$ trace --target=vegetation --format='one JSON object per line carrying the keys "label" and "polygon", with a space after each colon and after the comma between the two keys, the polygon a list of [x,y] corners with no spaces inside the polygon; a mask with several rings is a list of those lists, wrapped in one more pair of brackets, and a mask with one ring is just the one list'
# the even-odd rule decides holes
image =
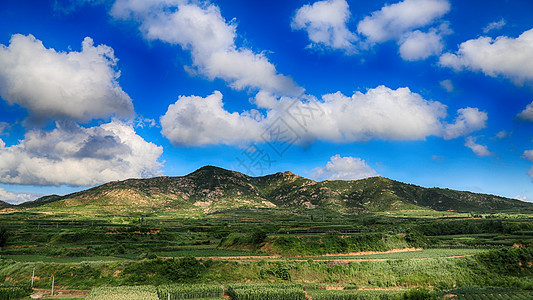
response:
{"label": "vegetation", "polygon": [[[53,277],[56,286],[66,289],[91,290],[89,299],[169,299],[196,297],[221,299],[223,288],[236,299],[265,299],[298,299],[307,292],[314,299],[423,299],[451,294],[458,299],[470,299],[485,294],[529,298],[533,289],[533,216],[530,205],[499,197],[437,189],[425,189],[378,177],[354,182],[332,181],[317,183],[288,172],[254,178],[230,171],[207,166],[185,177],[166,177],[110,183],[87,191],[65,196],[51,196],[20,207],[11,207],[0,215],[0,256],[0,274],[5,286],[0,288],[0,298],[26,296],[32,292],[28,287],[34,271],[33,288],[50,290]],[[488,213],[487,206],[497,209]],[[448,211],[457,204],[457,211]]]}
{"label": "vegetation", "polygon": [[301,286],[297,285],[253,285],[246,284],[242,285],[229,285],[227,292],[230,297],[235,300],[259,300],[263,299],[278,300],[305,300],[306,296],[304,291]]}
{"label": "vegetation", "polygon": [[126,287],[103,287],[92,289],[90,293],[86,299],[89,300],[159,300],[156,290],[153,286],[128,286]]}
{"label": "vegetation", "polygon": [[196,284],[192,285],[165,285],[157,287],[157,293],[160,299],[190,299],[211,298],[222,297],[224,292],[224,291],[221,285],[213,284]]}

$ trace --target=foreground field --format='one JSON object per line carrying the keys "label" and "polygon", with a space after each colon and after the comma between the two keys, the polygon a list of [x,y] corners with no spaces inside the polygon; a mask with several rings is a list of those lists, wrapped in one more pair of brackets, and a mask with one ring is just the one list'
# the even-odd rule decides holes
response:
{"label": "foreground field", "polygon": [[[511,214],[485,215],[449,212],[396,212],[385,215],[373,214],[345,215],[327,210],[240,209],[203,215],[152,214],[96,215],[92,217],[51,212],[44,213],[35,209],[1,214],[0,225],[8,234],[7,242],[1,250],[0,273],[4,283],[0,290],[18,297],[33,293],[50,294],[53,280],[55,290],[65,295],[90,295],[90,299],[134,299],[135,295],[165,299],[160,290],[170,284],[206,285],[223,288],[225,298],[234,292],[233,299],[251,299],[241,295],[255,289],[269,294],[269,300],[291,287],[296,296],[303,290],[307,299],[389,299],[422,293],[441,298],[445,295],[458,299],[497,298],[527,299],[533,287],[533,247],[533,226],[529,215]],[[29,286],[33,276],[33,291]],[[219,294],[210,296],[221,299]]]}

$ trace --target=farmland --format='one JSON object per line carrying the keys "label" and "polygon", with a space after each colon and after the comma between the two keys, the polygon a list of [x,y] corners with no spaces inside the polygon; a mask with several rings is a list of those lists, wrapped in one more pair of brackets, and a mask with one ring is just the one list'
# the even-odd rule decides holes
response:
{"label": "farmland", "polygon": [[[182,203],[162,209],[157,207],[139,209],[122,198],[118,200],[104,196],[124,188],[122,183],[113,183],[70,196],[45,198],[42,202],[30,203],[21,208],[11,207],[0,213],[0,228],[7,238],[0,252],[0,277],[4,279],[0,291],[5,299],[40,293],[50,298],[54,284],[55,297],[69,295],[73,298],[104,299],[183,299],[187,297],[219,299],[223,296],[235,299],[357,299],[389,299],[453,295],[454,299],[476,299],[490,292],[493,297],[528,298],[533,288],[533,216],[528,205],[511,200],[445,190],[432,191],[436,197],[455,197],[471,203],[468,210],[437,210],[412,204],[410,198],[427,191],[378,178],[356,183],[331,182],[309,195],[317,206],[312,209],[295,205],[288,184],[302,186],[300,193],[308,193],[311,181],[285,174],[262,178],[249,178],[223,170],[213,184],[212,178],[199,172],[185,181],[189,195],[225,187],[224,193],[241,199],[241,206],[225,198],[212,210]],[[355,189],[350,197],[366,197],[374,202],[343,206],[319,205],[325,189],[345,191]],[[176,187],[163,185],[174,179],[162,178],[149,181],[130,181],[126,183],[154,200]],[[286,198],[269,198],[277,207],[265,207],[255,194],[244,194],[253,183],[263,195],[281,195]],[[496,208],[503,200],[510,208],[487,211],[479,208],[478,201],[486,201]],[[397,206],[398,196],[402,194],[405,204]]]}
{"label": "farmland", "polygon": [[[231,287],[236,299],[252,299],[241,295],[250,292],[246,285],[296,284],[307,285],[307,293],[314,299],[353,299],[365,299],[375,294],[384,299],[390,299],[414,289],[430,287],[435,293],[458,288],[470,289],[468,293],[457,293],[458,300],[476,296],[476,287],[493,287],[518,289],[525,296],[533,285],[528,248],[512,248],[513,245],[526,245],[532,242],[530,217],[526,215],[483,215],[474,217],[464,213],[446,213],[442,216],[386,216],[374,214],[354,216],[338,214],[326,210],[313,212],[293,210],[268,211],[260,209],[244,210],[240,209],[206,216],[175,216],[158,214],[99,216],[93,219],[61,214],[47,214],[31,211],[3,213],[0,223],[10,234],[6,245],[1,250],[0,273],[5,279],[4,285],[23,286],[29,284],[35,267],[34,289],[50,290],[53,275],[57,289],[74,289],[90,291],[90,299],[103,299],[111,294],[124,294],[127,287],[142,286],[154,287],[150,295],[161,296],[164,288],[170,289],[169,284],[184,283]],[[495,253],[516,264],[495,269],[491,262],[500,260],[483,253]],[[268,286],[261,289],[271,297],[287,290]],[[433,232],[435,223],[447,224],[447,232]],[[150,292],[132,289],[140,295]],[[509,249],[510,253],[500,253],[500,249]],[[302,247],[300,254],[293,250]]]}

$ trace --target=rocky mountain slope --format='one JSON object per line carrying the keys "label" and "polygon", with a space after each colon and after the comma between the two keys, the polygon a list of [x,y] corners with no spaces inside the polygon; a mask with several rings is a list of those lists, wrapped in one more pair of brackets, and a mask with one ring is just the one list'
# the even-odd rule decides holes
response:
{"label": "rocky mountain slope", "polygon": [[436,188],[425,188],[380,177],[376,177],[351,181],[328,181],[318,182],[287,172],[258,177],[251,177],[241,173],[207,165],[190,174],[180,177],[160,177],[145,179],[134,179],[112,182],[87,190],[64,196],[52,195],[21,205],[22,208],[38,207],[42,209],[73,209],[82,208],[109,211],[117,210],[139,212],[186,210],[208,213],[223,210],[246,207],[263,208],[303,208],[307,209],[322,208],[348,213],[398,210],[427,209],[445,211],[451,210],[456,211],[495,212],[507,210],[533,210],[533,204],[513,199],[490,195]]}

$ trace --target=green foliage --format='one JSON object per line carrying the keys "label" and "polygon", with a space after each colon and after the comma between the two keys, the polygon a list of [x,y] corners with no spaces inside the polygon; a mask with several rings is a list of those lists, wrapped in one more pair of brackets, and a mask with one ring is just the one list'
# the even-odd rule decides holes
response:
{"label": "green foliage", "polygon": [[308,292],[313,300],[397,300],[400,296],[399,292],[394,291],[390,292],[386,291],[367,291],[345,290],[316,290]]}
{"label": "green foliage", "polygon": [[123,286],[121,287],[99,287],[92,289],[88,296],[85,298],[88,300],[159,300],[155,287],[151,286]]}
{"label": "green foliage", "polygon": [[[125,276],[127,276],[126,281],[131,284],[160,284],[168,282],[189,282],[198,279],[207,268],[198,260],[191,256],[178,259],[171,259],[163,260],[159,259],[142,261],[138,263],[128,265],[124,270]],[[147,274],[157,274],[157,276],[147,276]]]}
{"label": "green foliage", "polygon": [[417,289],[412,289],[404,293],[401,298],[403,300],[430,300],[434,299],[436,300],[438,299],[438,295],[436,293],[424,288],[415,288]]}
{"label": "green foliage", "polygon": [[291,269],[290,265],[286,262],[274,262],[269,268],[265,269],[261,269],[259,272],[259,277],[263,279],[267,278],[267,275],[271,275],[282,280],[288,281],[292,281],[292,276],[290,271]]}
{"label": "green foliage", "polygon": [[5,286],[4,287],[0,287],[0,300],[4,300],[19,299],[27,297],[31,294],[32,289],[28,287],[27,287]]}
{"label": "green foliage", "polygon": [[265,242],[265,241],[267,237],[267,232],[261,229],[256,229],[252,234],[250,239],[252,244],[255,246],[258,246]]}
{"label": "green foliage", "polygon": [[218,297],[222,297],[224,292],[221,285],[211,284],[191,284],[185,285],[181,284],[179,285],[163,285],[157,287],[157,293],[160,299],[168,299],[169,294],[171,300],[180,299],[213,298]]}
{"label": "green foliage", "polygon": [[231,233],[220,240],[218,247],[222,248],[241,248],[247,249],[245,248],[257,249],[263,244],[267,237],[267,233],[262,230],[255,230],[251,233]]}
{"label": "green foliage", "polygon": [[301,285],[256,285],[250,284],[248,285],[229,285],[227,289],[228,295],[234,300],[261,300],[265,299],[274,300],[305,300],[306,298],[305,293]]}
{"label": "green foliage", "polygon": [[502,274],[511,275],[518,275],[527,270],[530,272],[532,269],[531,262],[533,262],[533,247],[526,247],[522,248],[505,248],[497,250],[493,250],[478,254],[476,257],[477,261],[479,262],[489,270],[497,274],[504,275]]}
{"label": "green foliage", "polygon": [[446,235],[470,234],[493,233],[505,233],[509,234],[518,231],[527,231],[533,229],[533,223],[531,222],[518,223],[510,221],[497,220],[491,219],[485,219],[481,220],[469,220],[451,221],[429,222],[423,225],[418,226],[417,230],[427,236]]}
{"label": "green foliage", "polygon": [[4,228],[0,228],[0,248],[4,247],[8,239],[9,235],[8,231]]}
{"label": "green foliage", "polygon": [[273,241],[273,245],[278,249],[278,253],[286,255],[315,255],[337,253],[344,253],[364,251],[385,251],[396,248],[403,248],[408,246],[404,238],[398,235],[389,235],[381,233],[365,233],[356,235],[352,235],[343,237],[338,232],[331,232],[318,238],[305,237],[283,236],[277,238]]}
{"label": "green foliage", "polygon": [[430,243],[427,237],[417,230],[412,228],[409,228],[406,233],[405,239],[410,246],[419,248],[423,248],[429,245]]}

